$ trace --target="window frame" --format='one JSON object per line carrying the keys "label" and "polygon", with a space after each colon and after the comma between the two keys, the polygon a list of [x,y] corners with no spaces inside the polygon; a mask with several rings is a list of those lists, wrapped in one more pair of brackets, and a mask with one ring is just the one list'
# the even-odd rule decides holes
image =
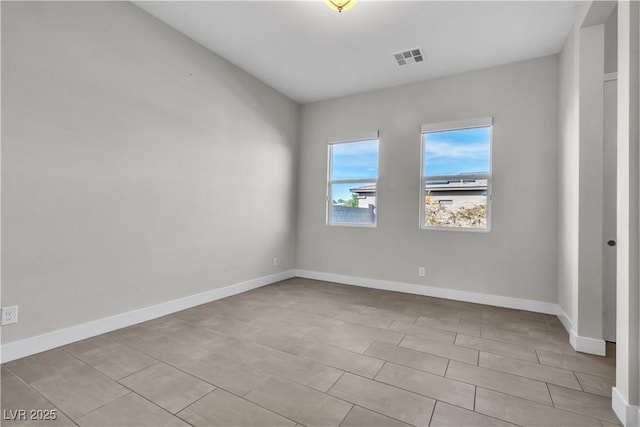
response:
{"label": "window frame", "polygon": [[[329,138],[327,148],[327,170],[326,207],[325,211],[326,217],[326,225],[340,227],[356,227],[377,228],[378,212],[379,188],[378,184],[379,180],[380,166],[380,141],[379,130],[372,132],[365,132]],[[347,183],[360,184],[368,184],[373,183],[376,187],[376,201],[374,222],[370,224],[364,223],[335,223],[331,222],[332,214],[331,210],[333,197],[332,190],[332,186],[336,184],[349,184]],[[375,179],[370,178],[354,179],[346,179],[332,180],[333,164],[333,146],[341,144],[355,143],[374,140],[377,141],[378,154],[377,159],[377,175]]]}
{"label": "window frame", "polygon": [[[493,181],[492,177],[493,173],[493,116],[479,118],[459,120],[444,122],[425,124],[421,125],[420,142],[420,188],[419,221],[418,225],[420,230],[429,231],[447,231],[481,233],[487,233],[491,231],[492,202],[493,198],[492,193]],[[489,165],[487,174],[471,174],[463,176],[466,179],[487,179],[487,187],[486,228],[430,226],[425,225],[425,210],[426,186],[427,178],[429,181],[444,180],[449,180],[456,175],[438,175],[428,176],[424,174],[425,148],[425,134],[452,131],[457,131],[478,128],[489,128]]]}

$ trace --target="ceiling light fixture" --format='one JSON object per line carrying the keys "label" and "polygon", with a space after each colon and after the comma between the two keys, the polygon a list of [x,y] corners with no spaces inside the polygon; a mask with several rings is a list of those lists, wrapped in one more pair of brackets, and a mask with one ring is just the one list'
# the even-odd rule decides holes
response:
{"label": "ceiling light fixture", "polygon": [[358,1],[359,0],[324,0],[328,7],[340,13],[344,10],[346,10],[350,9],[356,5]]}

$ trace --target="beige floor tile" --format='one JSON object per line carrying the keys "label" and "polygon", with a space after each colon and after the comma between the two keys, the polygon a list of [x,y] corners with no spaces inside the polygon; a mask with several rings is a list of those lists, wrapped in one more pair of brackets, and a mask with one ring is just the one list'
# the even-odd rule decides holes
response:
{"label": "beige floor tile", "polygon": [[[555,316],[305,279],[295,278],[136,325],[2,365],[3,407],[15,397],[21,405],[60,409],[58,424],[73,423],[60,408],[68,408],[76,416],[88,410],[97,421],[111,416],[110,411],[127,414],[141,398],[146,409],[170,415],[188,405],[183,412],[195,407],[203,425],[226,424],[247,412],[268,420],[270,413],[285,425],[319,424],[370,425],[427,424],[433,412],[433,425],[463,424],[494,425],[497,415],[514,423],[544,425],[617,425],[607,405],[615,376],[615,346],[607,344],[607,358],[577,353],[569,346],[567,333]],[[476,389],[475,410],[492,413],[482,415],[441,400],[449,400],[469,408],[469,388]],[[241,398],[252,393],[283,412],[279,414]],[[136,389],[142,396],[123,388],[95,368]],[[554,408],[545,397],[541,384],[554,392]],[[459,382],[465,388],[459,401],[453,386]],[[339,400],[335,393],[343,393],[349,402]],[[169,423],[183,422],[171,415]],[[122,398],[126,392],[139,397]],[[434,413],[434,397],[440,399]]]}
{"label": "beige floor tile", "polygon": [[417,320],[418,316],[405,314],[403,311],[407,306],[403,303],[398,310],[393,310],[380,308],[370,307],[366,307],[360,311],[361,314],[371,316],[377,316],[389,318],[407,324],[413,324]]}
{"label": "beige floor tile", "polygon": [[373,316],[347,311],[342,311],[333,317],[350,322],[362,324],[379,328],[383,329],[389,327],[394,320],[393,318]]}
{"label": "beige floor tile", "polygon": [[394,321],[389,327],[390,330],[396,331],[404,334],[408,334],[425,337],[432,340],[453,344],[456,337],[456,333],[440,329],[418,326],[398,321]]}
{"label": "beige floor tile", "polygon": [[276,331],[300,338],[312,331],[317,329],[316,327],[295,322],[287,322],[280,321],[270,318],[259,317],[251,323],[251,324],[263,330],[271,330]]}
{"label": "beige floor tile", "polygon": [[7,368],[3,366],[1,367],[0,368],[0,382],[11,377],[12,377],[16,376]]}
{"label": "beige floor tile", "polygon": [[615,423],[611,423],[604,421],[601,420],[600,422],[602,426],[603,427],[622,427],[622,424],[619,422]]}
{"label": "beige floor tile", "polygon": [[113,379],[119,379],[159,362],[157,360],[142,353],[134,349],[115,342],[82,353],[76,356],[80,359]]}
{"label": "beige floor tile", "polygon": [[75,419],[128,393],[128,390],[110,378],[91,367],[84,365],[32,383],[32,387],[71,418]]}
{"label": "beige floor tile", "polygon": [[343,373],[343,371],[316,362],[312,360],[280,352],[278,352],[259,362],[255,363],[249,368],[256,369],[258,373],[264,373],[291,380],[322,392],[326,392],[340,377]]}
{"label": "beige floor tile", "polygon": [[186,345],[178,339],[171,337],[162,335],[149,340],[144,340],[130,344],[140,351],[163,362],[175,365],[190,360],[196,360],[211,354],[211,351],[195,345]]}
{"label": "beige floor tile", "polygon": [[374,380],[381,382],[410,391],[441,401],[472,410],[474,409],[475,386],[465,383],[440,376],[420,371],[391,363],[386,363],[376,376]]}
{"label": "beige floor tile", "polygon": [[[7,377],[2,381],[1,390],[1,400],[2,420],[0,423],[3,426],[70,426],[75,425],[70,419],[50,402],[29,386],[18,377],[12,375]],[[46,415],[46,419],[41,419]],[[36,411],[34,414],[30,411]]]}
{"label": "beige floor tile", "polygon": [[136,348],[142,343],[153,341],[167,337],[163,334],[140,325],[135,325],[133,326],[124,328],[105,334],[109,338],[118,343]]}
{"label": "beige floor tile", "polygon": [[310,359],[315,361],[341,370],[346,371],[370,378],[373,378],[381,368],[384,362],[378,359],[343,349],[325,345],[319,344],[302,354],[302,357]]}
{"label": "beige floor tile", "polygon": [[296,303],[289,305],[288,308],[295,310],[331,317],[335,316],[343,310],[343,306],[330,305],[326,304],[312,303],[300,302],[296,302]]}
{"label": "beige floor tile", "polygon": [[544,338],[555,341],[565,343],[569,342],[569,334],[564,328],[560,329],[545,328],[539,327],[528,327],[527,330],[529,335],[535,337]]}
{"label": "beige floor tile", "polygon": [[406,314],[420,316],[416,323],[417,325],[421,318],[437,319],[443,321],[455,323],[460,323],[460,320],[463,313],[461,311],[447,307],[430,304],[432,305],[418,306],[411,305],[403,312]]}
{"label": "beige floor tile", "polygon": [[107,335],[100,335],[95,337],[94,337],[77,342],[59,348],[63,350],[67,353],[77,357],[79,355],[85,353],[89,351],[94,351],[101,347],[107,346],[116,342]]}
{"label": "beige floor tile", "polygon": [[611,399],[604,397],[553,385],[549,385],[549,389],[555,407],[563,409],[602,420],[614,423],[618,421],[617,417],[613,411],[611,405]]}
{"label": "beige floor tile", "polygon": [[228,360],[233,364],[240,364],[249,365],[261,361],[275,353],[282,353],[262,345],[245,340],[240,340],[233,338],[227,338],[211,349],[211,352],[220,358]]}
{"label": "beige floor tile", "polygon": [[329,390],[329,394],[352,403],[415,426],[427,426],[435,404],[434,400],[414,393],[351,374],[345,373],[337,383]]}
{"label": "beige floor tile", "polygon": [[535,352],[532,348],[527,348],[515,345],[493,340],[458,334],[455,341],[455,344],[461,346],[515,358],[537,363],[538,359]]}
{"label": "beige floor tile", "polygon": [[122,379],[120,382],[132,390],[150,400],[159,406],[174,414],[215,389],[215,387],[179,370],[162,363],[158,363],[141,371]]}
{"label": "beige floor tile", "polygon": [[[480,325],[482,330],[481,335],[487,329],[499,330],[506,333],[526,336],[530,336],[528,331],[532,324],[531,322],[520,319],[511,314],[511,316],[500,315],[492,317],[484,313],[483,318],[470,320],[471,319],[461,319],[461,323],[468,323]],[[538,323],[533,325],[540,327],[545,326],[544,324]]]}
{"label": "beige floor tile", "polygon": [[221,389],[217,389],[192,405],[180,412],[178,415],[192,425],[198,427],[219,427],[242,426],[269,427],[282,426],[293,426],[295,423],[272,412],[236,396]]}
{"label": "beige floor tile", "polygon": [[278,378],[272,377],[245,396],[246,399],[287,418],[308,426],[338,426],[351,409],[352,405],[348,403],[298,384]]}
{"label": "beige floor tile", "polygon": [[247,337],[247,340],[261,344],[270,348],[295,355],[299,355],[315,345],[314,342],[306,340],[275,331],[261,330]]}
{"label": "beige floor tile", "polygon": [[588,374],[610,378],[615,378],[615,365],[608,364],[604,359],[601,361],[585,357],[577,353],[571,354],[565,354],[538,350],[537,353],[541,364],[558,367]]}
{"label": "beige floor tile", "polygon": [[166,316],[142,324],[142,326],[172,337],[189,345],[194,345],[205,348],[210,348],[214,346],[224,339],[224,336],[210,329],[179,319],[170,316]]}
{"label": "beige floor tile", "polygon": [[442,402],[437,401],[434,412],[431,420],[430,427],[460,427],[464,426],[473,427],[504,427],[515,426],[514,424],[484,415],[465,409]]}
{"label": "beige floor tile", "polygon": [[440,329],[457,333],[462,333],[467,335],[479,337],[480,335],[480,326],[471,324],[461,324],[455,321],[448,321],[441,319],[437,319],[426,317],[420,317],[416,320],[415,325],[425,327]]}
{"label": "beige floor tile", "polygon": [[185,332],[186,330],[193,329],[197,326],[194,323],[169,315],[150,320],[139,324],[139,326],[145,327],[161,333],[171,335]]}
{"label": "beige floor tile", "polygon": [[219,304],[214,307],[215,314],[235,320],[247,323],[251,323],[259,318],[263,313],[272,313],[277,311],[278,304],[267,304],[257,301],[246,301],[241,303],[223,305]]}
{"label": "beige floor tile", "polygon": [[375,341],[396,345],[401,341],[405,334],[398,332],[389,330],[365,325],[351,322],[345,322],[339,329],[353,336],[358,336]]}
{"label": "beige floor tile", "polygon": [[79,360],[61,350],[57,349],[48,351],[7,363],[5,366],[26,382],[30,383],[44,379],[53,376],[62,374],[69,370],[85,366],[87,366]]}
{"label": "beige floor tile", "polygon": [[198,325],[212,330],[222,335],[242,339],[258,331],[258,328],[248,323],[224,317],[213,315],[209,315],[207,318],[199,322]]}
{"label": "beige floor tile", "polygon": [[482,327],[481,337],[494,340],[522,346],[539,350],[559,352],[566,352],[573,353],[574,351],[568,342],[560,342],[553,340],[532,336],[528,334],[521,334],[506,332],[503,329]]}
{"label": "beige floor tile", "polygon": [[264,382],[270,376],[257,374],[253,372],[247,367],[240,364],[234,364],[228,359],[223,358],[217,355],[210,355],[197,360],[189,360],[179,364],[179,368],[190,374],[199,378],[211,384],[224,389],[240,396],[244,395]]}
{"label": "beige floor tile", "polygon": [[612,397],[612,389],[615,385],[615,378],[608,378],[590,375],[584,373],[576,372],[575,374],[582,387],[582,389],[586,392],[610,398]]}
{"label": "beige floor tile", "polygon": [[184,310],[171,314],[170,317],[176,318],[195,324],[197,324],[207,320],[211,315],[213,306],[209,306],[208,304],[203,305]]}
{"label": "beige floor tile", "polygon": [[410,425],[371,411],[357,406],[354,406],[342,423],[340,427],[407,427]]}
{"label": "beige floor tile", "polygon": [[388,344],[375,342],[365,353],[365,354],[373,357],[423,371],[443,376],[446,370],[448,363],[448,359],[433,355]]}
{"label": "beige floor tile", "polygon": [[553,405],[546,384],[542,382],[503,372],[453,361],[451,361],[446,372],[446,377],[476,385],[481,387],[498,391],[526,399],[549,405]]}
{"label": "beige floor tile", "polygon": [[476,392],[476,400],[475,411],[492,417],[501,419],[515,424],[527,426],[539,426],[594,427],[600,424],[598,420],[560,409],[511,396],[482,388],[479,387]]}
{"label": "beige floor tile", "polygon": [[304,336],[303,339],[312,341],[318,343],[327,344],[357,353],[363,353],[373,344],[374,340],[359,336],[350,331],[346,331],[342,329],[334,328],[328,329],[315,329]]}
{"label": "beige floor tile", "polygon": [[330,317],[312,313],[295,310],[287,308],[283,308],[275,314],[262,316],[285,322],[294,322],[309,326],[313,326],[321,328],[329,328],[343,325],[344,321]]}
{"label": "beige floor tile", "polygon": [[479,366],[501,371],[545,382],[575,389],[580,390],[580,386],[573,372],[569,370],[534,363],[490,353],[480,351]]}
{"label": "beige floor tile", "polygon": [[431,340],[421,337],[411,335],[407,335],[400,344],[401,347],[408,348],[410,349],[467,363],[477,364],[478,360],[478,351],[476,350],[454,345]]}
{"label": "beige floor tile", "polygon": [[90,426],[101,427],[107,426],[114,427],[130,427],[135,426],[164,427],[188,427],[188,424],[176,417],[134,393],[129,393],[77,419],[78,425],[90,427]]}

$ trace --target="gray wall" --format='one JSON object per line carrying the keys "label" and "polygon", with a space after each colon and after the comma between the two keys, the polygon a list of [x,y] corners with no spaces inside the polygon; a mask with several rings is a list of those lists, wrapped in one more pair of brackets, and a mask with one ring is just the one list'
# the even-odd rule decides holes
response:
{"label": "gray wall", "polygon": [[607,19],[605,23],[605,56],[604,63],[605,61],[604,72],[606,73],[617,72],[617,38],[618,28],[617,5]]}
{"label": "gray wall", "polygon": [[[2,2],[2,306],[20,305],[19,324],[2,328],[4,343],[293,268],[294,262],[295,184],[299,106],[127,2]],[[280,266],[272,267],[272,256],[280,257]]]}
{"label": "gray wall", "polygon": [[[547,57],[395,88],[309,104],[302,107],[300,159],[299,204],[297,248],[297,267],[301,269],[425,285],[550,302],[556,302],[558,218],[557,214],[558,56]],[[420,183],[420,124],[481,117],[494,116],[492,230],[488,233],[418,230]],[[380,161],[377,228],[333,227],[325,225],[325,202],[327,171],[327,139],[333,136],[380,129]],[[418,266],[426,266],[426,278],[418,278]]]}

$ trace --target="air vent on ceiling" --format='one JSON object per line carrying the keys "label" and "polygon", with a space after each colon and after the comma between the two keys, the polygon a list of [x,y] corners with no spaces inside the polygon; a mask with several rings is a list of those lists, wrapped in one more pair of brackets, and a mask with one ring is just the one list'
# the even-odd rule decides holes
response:
{"label": "air vent on ceiling", "polygon": [[422,52],[420,48],[412,49],[395,53],[393,53],[393,56],[399,66],[405,66],[411,64],[419,63],[424,61],[424,57]]}

